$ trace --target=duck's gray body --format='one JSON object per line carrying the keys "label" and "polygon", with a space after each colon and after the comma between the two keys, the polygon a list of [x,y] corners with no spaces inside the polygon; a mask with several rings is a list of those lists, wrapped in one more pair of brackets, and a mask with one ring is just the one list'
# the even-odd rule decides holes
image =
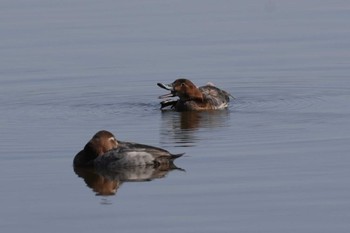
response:
{"label": "duck's gray body", "polygon": [[163,149],[151,146],[135,143],[118,141],[118,148],[114,149],[107,152],[101,156],[97,157],[94,161],[94,166],[97,168],[101,168],[105,169],[112,170],[124,167],[147,166],[168,166],[172,164],[173,160],[183,155],[179,154],[174,155]]}

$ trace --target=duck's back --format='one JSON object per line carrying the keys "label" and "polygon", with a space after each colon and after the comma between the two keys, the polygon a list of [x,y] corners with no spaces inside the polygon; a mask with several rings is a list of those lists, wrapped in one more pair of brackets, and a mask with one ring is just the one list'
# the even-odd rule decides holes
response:
{"label": "duck's back", "polygon": [[199,86],[199,90],[202,92],[205,99],[210,105],[214,109],[222,109],[227,108],[230,100],[230,94],[225,91],[218,88],[214,86],[208,85],[200,87]]}
{"label": "duck's back", "polygon": [[102,156],[98,157],[95,161],[95,166],[101,168],[106,168],[111,170],[123,167],[147,166],[151,165],[154,166],[163,164],[167,163],[168,164],[173,160],[182,155],[172,155],[167,151],[163,149],[146,145],[134,143],[126,142],[120,142],[119,140],[118,148],[111,150],[107,152]]}

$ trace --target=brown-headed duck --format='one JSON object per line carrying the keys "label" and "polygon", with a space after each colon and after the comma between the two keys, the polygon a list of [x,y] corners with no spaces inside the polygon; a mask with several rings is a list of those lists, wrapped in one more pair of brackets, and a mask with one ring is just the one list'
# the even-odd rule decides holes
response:
{"label": "brown-headed duck", "polygon": [[168,99],[161,102],[161,109],[169,106],[177,111],[188,111],[195,110],[193,111],[208,110],[219,110],[227,108],[230,100],[231,95],[227,92],[216,87],[212,83],[208,83],[206,86],[196,87],[189,79],[176,79],[172,84],[167,84],[157,83],[158,86],[167,90],[171,90],[171,93],[159,96],[161,99],[178,96],[180,98],[176,100]]}
{"label": "brown-headed duck", "polygon": [[184,154],[172,154],[166,150],[151,146],[136,143],[119,141],[115,137],[110,131],[102,130],[95,134],[89,142],[85,145],[84,149],[77,154],[74,159],[73,164],[76,167],[92,167],[111,170],[120,168],[140,166],[153,166],[157,167],[160,166],[166,168],[173,165],[173,161]]}

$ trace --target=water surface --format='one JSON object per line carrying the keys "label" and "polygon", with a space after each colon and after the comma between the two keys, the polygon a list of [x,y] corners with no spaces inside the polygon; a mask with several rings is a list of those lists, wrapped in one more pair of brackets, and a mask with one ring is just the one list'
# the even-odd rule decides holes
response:
{"label": "water surface", "polygon": [[[350,204],[349,170],[350,128],[350,41],[350,4],[346,1],[214,1],[79,1],[0,1],[0,113],[0,165],[1,195],[0,228],[2,232],[90,232],[103,231],[148,232],[349,232]],[[146,179],[121,181],[120,177],[73,171],[72,158],[99,129],[111,130],[121,140],[138,142],[161,147],[175,153],[187,153],[175,163],[184,170],[175,170],[165,174],[152,171],[136,171]],[[161,112],[157,97],[165,92],[156,86],[157,82],[169,83],[179,77],[187,77],[199,86],[211,81],[236,97],[227,110],[218,112],[184,113]]]}

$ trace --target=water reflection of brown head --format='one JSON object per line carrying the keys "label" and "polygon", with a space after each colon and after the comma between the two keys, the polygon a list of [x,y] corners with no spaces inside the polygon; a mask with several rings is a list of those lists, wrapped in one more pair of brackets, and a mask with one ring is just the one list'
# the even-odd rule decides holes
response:
{"label": "water reflection of brown head", "polygon": [[84,168],[74,167],[74,169],[75,173],[85,181],[86,185],[90,188],[98,195],[107,196],[111,195],[115,195],[121,183],[119,180],[110,180],[110,179],[99,174],[92,168]]}
{"label": "water reflection of brown head", "polygon": [[172,129],[194,130],[200,128],[212,128],[221,127],[225,126],[228,122],[229,116],[230,116],[229,111],[224,110],[220,111],[189,111],[176,113],[169,111],[162,111],[162,119],[165,125],[163,127],[168,130],[170,125]]}
{"label": "water reflection of brown head", "polygon": [[190,111],[184,112],[162,111],[161,116],[162,122],[161,120],[160,135],[161,143],[166,144],[170,142],[171,143],[181,144],[182,147],[186,147],[194,145],[198,139],[198,129],[212,129],[216,128],[225,127],[229,124],[230,114],[229,110],[223,110],[219,111]]}

